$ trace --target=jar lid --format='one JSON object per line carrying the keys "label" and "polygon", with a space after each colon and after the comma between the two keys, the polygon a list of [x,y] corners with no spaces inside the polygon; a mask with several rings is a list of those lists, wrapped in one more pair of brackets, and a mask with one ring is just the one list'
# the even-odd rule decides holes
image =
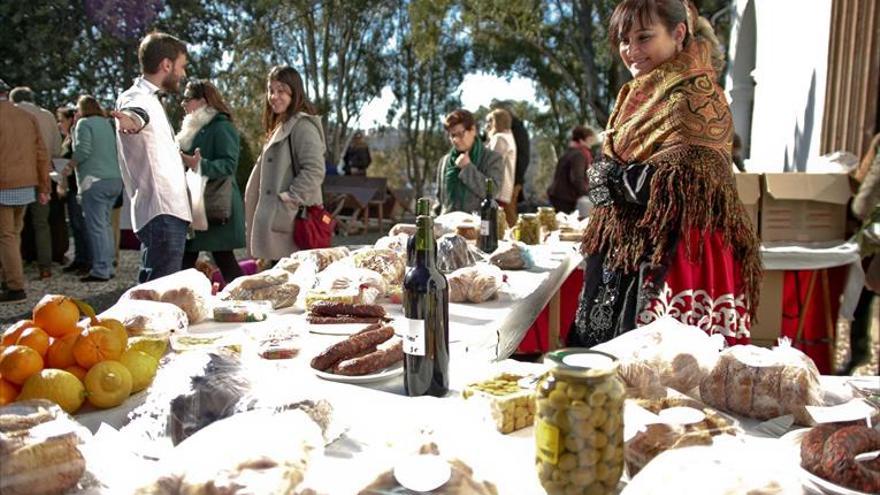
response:
{"label": "jar lid", "polygon": [[560,372],[567,374],[588,377],[597,377],[607,375],[615,371],[618,366],[617,358],[607,353],[583,348],[564,348],[548,353],[544,359],[545,364],[553,365],[553,371]]}
{"label": "jar lid", "polygon": [[537,218],[537,214],[533,213],[523,213],[519,215],[524,219],[531,220],[531,219],[535,219]]}
{"label": "jar lid", "polygon": [[537,208],[538,212],[554,212],[555,214],[555,208],[551,206],[542,206]]}

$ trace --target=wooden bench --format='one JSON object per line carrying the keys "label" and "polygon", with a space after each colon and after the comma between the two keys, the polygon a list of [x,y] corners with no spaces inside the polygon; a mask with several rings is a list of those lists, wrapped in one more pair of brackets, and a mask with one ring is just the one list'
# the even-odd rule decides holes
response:
{"label": "wooden bench", "polygon": [[[381,232],[384,219],[384,205],[386,201],[387,185],[387,179],[379,177],[349,176],[326,176],[322,187],[325,203],[330,210],[334,212],[340,222],[345,234],[349,233],[349,224],[362,217],[363,227],[363,233],[367,233],[369,228],[371,209],[377,209],[379,231]],[[348,216],[343,215],[343,210],[348,210],[352,213]]]}

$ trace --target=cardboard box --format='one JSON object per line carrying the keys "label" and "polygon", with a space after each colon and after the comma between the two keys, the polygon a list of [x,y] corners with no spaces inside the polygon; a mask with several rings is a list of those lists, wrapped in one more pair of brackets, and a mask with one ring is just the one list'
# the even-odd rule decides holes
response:
{"label": "cardboard box", "polygon": [[783,312],[783,297],[784,271],[773,270],[764,272],[760,290],[760,298],[756,315],[757,322],[752,321],[751,330],[751,344],[768,347],[775,345],[781,331]]}
{"label": "cardboard box", "polygon": [[751,173],[734,173],[739,198],[745,207],[748,216],[757,231],[759,225],[758,221],[761,195],[761,174]]}
{"label": "cardboard box", "polygon": [[815,242],[843,240],[845,235],[846,207],[851,194],[848,174],[772,173],[763,175],[763,182],[760,218],[760,234],[763,242]]}

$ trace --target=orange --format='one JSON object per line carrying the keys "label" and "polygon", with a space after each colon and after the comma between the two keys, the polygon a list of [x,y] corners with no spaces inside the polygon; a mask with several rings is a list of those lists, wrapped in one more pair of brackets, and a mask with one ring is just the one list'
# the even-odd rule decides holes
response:
{"label": "orange", "polygon": [[72,365],[64,369],[66,371],[72,374],[78,378],[82,382],[84,381],[88,371],[81,367],[76,365]]}
{"label": "orange", "polygon": [[80,318],[80,311],[77,305],[71,299],[64,296],[51,294],[43,297],[33,310],[33,320],[35,324],[44,330],[52,337],[59,338],[78,330],[76,325]]}
{"label": "orange", "polygon": [[118,360],[125,348],[123,344],[115,333],[111,330],[105,327],[93,326],[82,332],[73,347],[73,354],[77,364],[85,369],[89,369],[97,363],[108,360]]}
{"label": "orange", "polygon": [[43,359],[37,351],[25,346],[17,345],[13,345],[4,350],[0,358],[0,375],[6,380],[15,385],[21,385],[32,375],[43,369]]}
{"label": "orange", "polygon": [[4,379],[0,378],[0,406],[8,404],[16,400],[19,392],[17,387],[12,384]]}
{"label": "orange", "polygon": [[29,328],[36,326],[32,320],[20,320],[6,329],[3,334],[1,344],[7,346],[14,345],[23,331]]}
{"label": "orange", "polygon": [[31,327],[22,332],[17,342],[18,345],[23,345],[36,350],[44,359],[50,346],[50,339],[48,334],[40,328],[36,327]]}
{"label": "orange", "polygon": [[53,368],[64,369],[77,364],[73,354],[73,348],[79,336],[78,334],[71,334],[61,338],[54,339],[48,350],[46,358],[46,367]]}

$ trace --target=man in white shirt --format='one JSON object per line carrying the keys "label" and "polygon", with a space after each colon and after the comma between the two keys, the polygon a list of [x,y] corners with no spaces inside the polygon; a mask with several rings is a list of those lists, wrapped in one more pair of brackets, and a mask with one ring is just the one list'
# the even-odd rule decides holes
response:
{"label": "man in white shirt", "polygon": [[186,45],[175,37],[162,33],[151,33],[142,40],[138,52],[142,75],[117,99],[116,110],[111,114],[117,119],[117,136],[122,179],[131,202],[133,230],[141,242],[141,264],[139,278],[140,283],[177,272],[181,267],[187,234],[191,220],[191,206],[185,181],[184,168],[174,136],[174,132],[160,99],[161,93],[179,91],[181,79],[186,76],[187,52]]}
{"label": "man in white shirt", "polygon": [[[28,112],[36,118],[47,154],[50,160],[61,156],[61,137],[54,114],[42,108],[36,104],[32,89],[26,86],[21,86],[13,89],[9,94],[9,99],[19,108]],[[50,204],[41,204],[38,200],[27,206],[34,235],[34,244],[40,279],[50,278],[53,252],[53,246],[58,240],[52,238],[52,231],[49,220],[50,214]]]}

